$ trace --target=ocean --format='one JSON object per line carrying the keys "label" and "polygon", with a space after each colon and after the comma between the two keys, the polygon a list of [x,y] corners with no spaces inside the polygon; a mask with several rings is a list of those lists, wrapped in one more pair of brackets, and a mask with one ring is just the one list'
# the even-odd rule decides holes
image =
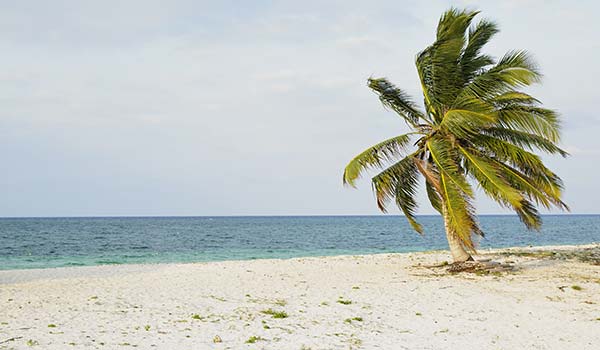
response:
{"label": "ocean", "polygon": [[[292,216],[288,217],[113,217],[91,218],[0,218],[0,270],[115,264],[218,261],[292,257],[401,252],[447,249],[442,219],[438,216],[420,216],[417,220],[423,224],[425,234],[421,236],[413,231],[402,216]],[[478,242],[481,249],[514,246],[600,243],[600,215],[560,215],[543,217],[544,224],[540,232],[526,230],[516,216],[498,216],[479,216],[480,223],[487,236]]]}

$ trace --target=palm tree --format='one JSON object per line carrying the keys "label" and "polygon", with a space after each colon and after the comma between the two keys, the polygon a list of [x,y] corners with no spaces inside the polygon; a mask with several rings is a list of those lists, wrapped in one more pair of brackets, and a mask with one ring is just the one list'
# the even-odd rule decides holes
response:
{"label": "palm tree", "polygon": [[419,108],[407,94],[384,78],[368,79],[368,85],[378,96],[383,105],[401,116],[413,131],[384,141],[362,152],[346,166],[343,177],[344,184],[355,186],[355,182],[365,170],[376,167],[383,170],[371,180],[379,210],[386,212],[387,205],[393,200],[416,231],[422,234],[422,228],[415,218],[417,204],[415,200],[420,175],[424,176],[427,194],[432,206],[443,216],[448,243],[455,263],[470,260],[475,250],[473,235],[483,236],[474,212],[472,183],[477,184],[483,192],[503,206],[514,210],[528,229],[540,229],[541,219],[536,206],[568,208],[561,198],[562,180],[544,165],[539,156],[530,151],[538,150],[567,157],[567,153],[557,146],[560,128],[557,112],[541,107],[541,102],[518,89],[540,81],[541,75],[527,51],[510,51],[497,61],[481,52],[482,47],[499,31],[496,24],[486,20],[471,24],[478,12],[452,8],[444,13],[439,20],[435,42],[417,55],[416,63],[424,98],[424,111]]}

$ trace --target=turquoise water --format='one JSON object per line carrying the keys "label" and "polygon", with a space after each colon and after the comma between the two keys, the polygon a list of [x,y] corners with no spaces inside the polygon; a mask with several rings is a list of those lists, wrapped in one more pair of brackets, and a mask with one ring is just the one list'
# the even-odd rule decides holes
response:
{"label": "turquoise water", "polygon": [[[79,218],[0,218],[0,270],[110,264],[212,261],[350,254],[417,251],[447,248],[441,218],[437,216],[420,216],[419,221],[424,225],[425,235],[421,236],[412,231],[404,218],[399,216],[372,216],[322,217],[175,217]],[[562,215],[545,217],[542,232],[527,231],[515,216],[480,216],[480,222],[487,236],[480,241],[480,248],[537,245],[600,243],[600,215]]]}

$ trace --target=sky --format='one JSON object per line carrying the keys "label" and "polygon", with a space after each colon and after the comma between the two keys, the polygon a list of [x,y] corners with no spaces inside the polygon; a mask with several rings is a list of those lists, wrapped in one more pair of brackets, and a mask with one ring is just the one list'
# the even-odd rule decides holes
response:
{"label": "sky", "polygon": [[[407,131],[404,121],[383,107],[365,84],[368,77],[387,77],[421,102],[422,96],[414,63],[415,55],[433,41],[439,15],[451,6],[482,10],[479,18],[494,19],[502,29],[485,51],[497,57],[511,49],[527,49],[534,55],[544,74],[543,84],[526,90],[563,115],[563,147],[572,153],[570,158],[544,156],[544,161],[565,180],[565,199],[574,213],[599,213],[600,186],[596,182],[600,168],[600,115],[597,107],[600,76],[599,4],[593,1],[328,1],[31,1],[25,0],[0,3],[0,162],[0,216],[277,215],[369,215],[378,213],[367,175],[354,190],[341,185],[343,169],[350,159],[372,144]],[[476,206],[481,214],[508,213],[479,193]],[[434,214],[423,191],[419,195],[420,214]]]}

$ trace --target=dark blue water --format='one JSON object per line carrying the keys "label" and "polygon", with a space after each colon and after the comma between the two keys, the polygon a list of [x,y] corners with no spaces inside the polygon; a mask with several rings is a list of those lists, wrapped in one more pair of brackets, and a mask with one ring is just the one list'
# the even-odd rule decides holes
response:
{"label": "dark blue water", "polygon": [[[170,217],[116,218],[0,218],[0,269],[11,269],[110,264],[207,261],[330,255],[417,251],[447,248],[441,218],[436,216],[420,216],[419,221],[423,224],[426,234],[421,237],[413,231],[401,216],[385,216],[339,217]],[[600,241],[600,215],[568,215],[562,216],[545,216],[542,232],[527,231],[516,216],[481,216],[480,222],[487,236],[480,241],[480,248],[513,246],[592,243]]]}

